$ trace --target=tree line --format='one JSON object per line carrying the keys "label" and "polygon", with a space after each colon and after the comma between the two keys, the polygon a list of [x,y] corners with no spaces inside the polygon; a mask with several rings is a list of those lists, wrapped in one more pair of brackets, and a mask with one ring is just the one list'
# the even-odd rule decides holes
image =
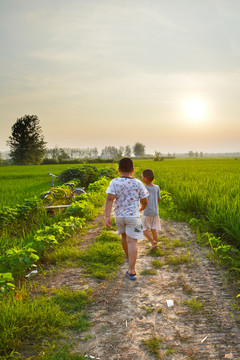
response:
{"label": "tree line", "polygon": [[56,147],[51,149],[47,149],[47,144],[44,140],[44,136],[41,128],[39,118],[35,115],[26,115],[17,119],[11,129],[11,134],[6,144],[10,147],[10,157],[14,164],[24,165],[37,164],[41,164],[44,158],[50,159],[54,159],[58,161],[72,159],[98,158],[99,157],[107,159],[119,159],[124,156],[130,157],[132,154],[136,156],[145,156],[145,145],[137,141],[132,148],[130,145],[117,147],[113,146],[106,146],[99,155],[97,147],[84,149],[74,148],[76,149],[68,148],[60,148]]}

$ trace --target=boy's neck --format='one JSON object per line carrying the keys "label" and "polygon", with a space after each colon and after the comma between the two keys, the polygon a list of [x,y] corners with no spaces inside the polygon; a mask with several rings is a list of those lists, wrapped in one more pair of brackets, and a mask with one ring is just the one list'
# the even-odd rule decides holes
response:
{"label": "boy's neck", "polygon": [[130,172],[122,172],[120,171],[121,176],[126,177],[132,178],[133,172],[132,171]]}
{"label": "boy's neck", "polygon": [[145,182],[146,185],[149,186],[153,186],[152,180],[151,182],[149,179],[149,182]]}

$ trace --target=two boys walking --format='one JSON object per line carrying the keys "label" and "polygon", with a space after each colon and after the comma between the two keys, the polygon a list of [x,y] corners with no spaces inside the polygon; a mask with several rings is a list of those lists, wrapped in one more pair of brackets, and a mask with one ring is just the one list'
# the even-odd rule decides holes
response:
{"label": "two boys walking", "polygon": [[[158,186],[151,183],[154,178],[153,171],[149,169],[143,170],[142,179],[146,186],[139,180],[132,177],[134,170],[132,159],[124,158],[119,161],[119,170],[121,177],[116,178],[111,181],[107,190],[107,197],[105,205],[105,221],[107,226],[111,228],[111,211],[114,202],[114,212],[115,220],[118,231],[122,238],[122,247],[125,252],[129,266],[126,274],[130,280],[136,280],[137,278],[135,270],[135,266],[137,258],[137,240],[143,239],[143,234],[152,242],[152,248],[157,247],[157,230],[160,230],[160,220],[158,214],[158,203],[160,200],[160,191]],[[144,210],[144,214],[142,220],[140,218],[140,211]],[[149,228],[151,230],[152,236],[148,231]],[[139,201],[140,203],[140,210],[139,207]]]}

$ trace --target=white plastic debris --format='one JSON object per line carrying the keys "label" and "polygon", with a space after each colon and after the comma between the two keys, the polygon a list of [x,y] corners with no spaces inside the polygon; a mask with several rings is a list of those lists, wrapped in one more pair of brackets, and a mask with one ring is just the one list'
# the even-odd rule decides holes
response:
{"label": "white plastic debris", "polygon": [[231,353],[227,354],[226,354],[224,358],[227,359],[234,359],[233,354]]}
{"label": "white plastic debris", "polygon": [[34,270],[32,271],[28,274],[24,277],[30,277],[30,276],[38,273],[38,270]]}
{"label": "white plastic debris", "polygon": [[93,359],[100,360],[100,358],[96,358],[93,356],[87,354],[83,357],[90,359]]}
{"label": "white plastic debris", "polygon": [[208,335],[204,337],[201,341],[201,343],[205,342],[205,341],[208,337]]}
{"label": "white plastic debris", "polygon": [[174,304],[173,300],[166,300],[167,306],[169,307],[173,307],[174,305]]}

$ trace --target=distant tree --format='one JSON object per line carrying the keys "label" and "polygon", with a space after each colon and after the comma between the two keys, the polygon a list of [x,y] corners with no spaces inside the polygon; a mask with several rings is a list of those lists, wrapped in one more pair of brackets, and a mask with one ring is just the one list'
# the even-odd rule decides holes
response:
{"label": "distant tree", "polygon": [[203,157],[203,152],[201,150],[200,154],[200,157]]}
{"label": "distant tree", "polygon": [[58,159],[60,155],[60,150],[56,145],[52,150],[51,148],[51,152],[52,156],[50,156],[54,159],[58,160]]}
{"label": "distant tree", "polygon": [[14,163],[27,165],[28,164],[39,164],[43,158],[46,152],[46,143],[43,136],[38,117],[35,115],[26,115],[18,119],[12,127],[12,134],[7,142],[10,147],[10,156],[14,162]]}
{"label": "distant tree", "polygon": [[97,158],[98,156],[98,150],[95,146],[92,150],[92,157]]}
{"label": "distant tree", "polygon": [[145,153],[145,145],[141,144],[143,143],[137,142],[133,147],[133,152],[135,155],[136,156],[143,156]]}
{"label": "distant tree", "polygon": [[83,149],[83,157],[86,158],[90,158],[91,156],[91,149],[89,148],[85,148],[87,149]]}
{"label": "distant tree", "polygon": [[190,158],[191,156],[191,159],[194,155],[193,151],[189,151],[188,154]]}
{"label": "distant tree", "polygon": [[101,157],[117,159],[122,157],[123,156],[124,148],[122,145],[118,150],[116,147],[112,146],[107,146],[102,150],[101,155]]}
{"label": "distant tree", "polygon": [[123,157],[124,150],[125,150],[124,146],[120,146],[118,150],[117,158],[119,158],[119,159]]}
{"label": "distant tree", "polygon": [[98,151],[96,147],[92,148],[81,149],[77,148],[58,148],[56,145],[55,148],[49,149],[47,149],[47,157],[50,158],[57,160],[74,159],[79,158],[77,159],[84,158],[97,158],[98,156]]}
{"label": "distant tree", "polygon": [[66,149],[60,148],[59,151],[58,160],[63,160],[70,159],[70,157],[67,152],[66,150],[68,149]]}
{"label": "distant tree", "polygon": [[84,149],[77,149],[76,153],[76,157],[78,158],[82,158],[86,157],[86,150]]}
{"label": "distant tree", "polygon": [[125,153],[123,154],[127,157],[130,157],[132,152],[131,148],[128,144],[125,148]]}
{"label": "distant tree", "polygon": [[155,151],[155,156],[154,161],[163,161],[164,159],[164,158],[161,153],[162,152],[159,152]]}
{"label": "distant tree", "polygon": [[82,157],[85,158],[97,158],[98,155],[98,151],[96,147],[94,148],[90,148],[82,149]]}
{"label": "distant tree", "polygon": [[101,155],[101,157],[110,158],[117,158],[118,156],[118,151],[116,147],[112,146],[107,146],[102,150]]}
{"label": "distant tree", "polygon": [[198,157],[199,155],[197,151],[195,153],[195,157]]}

